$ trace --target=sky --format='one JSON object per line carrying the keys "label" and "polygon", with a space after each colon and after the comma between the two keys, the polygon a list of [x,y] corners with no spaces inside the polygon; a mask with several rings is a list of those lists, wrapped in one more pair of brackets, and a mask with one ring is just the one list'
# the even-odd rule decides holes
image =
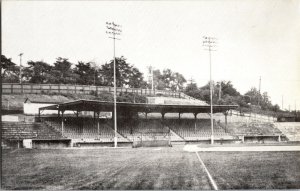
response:
{"label": "sky", "polygon": [[103,64],[113,58],[113,42],[106,33],[106,22],[114,22],[122,26],[121,40],[116,41],[116,56],[124,56],[130,64],[132,64],[145,74],[147,79],[147,65],[161,70],[168,68],[175,72],[183,74],[187,80],[193,79],[200,87],[209,82],[209,54],[202,45],[203,36],[211,36],[217,38],[217,50],[212,52],[212,80],[217,81],[223,80],[230,81],[240,93],[244,94],[253,87],[259,88],[259,80],[261,76],[261,92],[268,92],[272,102],[282,106],[282,96],[284,109],[300,109],[300,0],[238,0],[160,1],[26,1],[2,0],[2,54],[19,64],[18,54],[23,53],[23,66],[28,61],[43,61],[52,64],[58,56],[67,58],[75,64],[79,61],[92,61],[99,65]]}

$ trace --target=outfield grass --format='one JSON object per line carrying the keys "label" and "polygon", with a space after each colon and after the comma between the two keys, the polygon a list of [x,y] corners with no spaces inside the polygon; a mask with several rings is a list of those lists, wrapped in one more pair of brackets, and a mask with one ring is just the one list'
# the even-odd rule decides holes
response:
{"label": "outfield grass", "polygon": [[[184,152],[181,145],[171,148],[139,148],[135,149],[129,148],[116,149],[112,148],[92,149],[79,149],[19,150],[11,152],[5,151],[2,156],[2,188],[7,189],[47,189],[51,190],[64,189],[167,189],[182,189],[186,190],[197,189],[212,189],[205,172],[194,152]],[[199,152],[200,156],[220,189],[275,189],[300,188],[300,152]]]}
{"label": "outfield grass", "polygon": [[220,189],[300,189],[300,152],[284,152],[197,152],[200,156],[216,182]]}
{"label": "outfield grass", "polygon": [[204,171],[200,165],[195,153],[188,153],[176,148],[162,148],[158,151],[157,148],[121,149],[111,149],[91,149],[85,150],[81,149],[45,150],[22,150],[12,153],[5,153],[3,156],[3,188],[8,189],[107,189],[201,189],[211,189],[208,179]]}

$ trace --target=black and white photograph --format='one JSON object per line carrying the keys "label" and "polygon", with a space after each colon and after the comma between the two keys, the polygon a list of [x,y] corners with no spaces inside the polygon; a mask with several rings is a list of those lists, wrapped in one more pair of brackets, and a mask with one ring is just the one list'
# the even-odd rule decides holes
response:
{"label": "black and white photograph", "polygon": [[116,0],[112,1],[104,0],[1,0],[1,107],[0,111],[1,117],[1,190],[290,190],[300,190],[300,0]]}

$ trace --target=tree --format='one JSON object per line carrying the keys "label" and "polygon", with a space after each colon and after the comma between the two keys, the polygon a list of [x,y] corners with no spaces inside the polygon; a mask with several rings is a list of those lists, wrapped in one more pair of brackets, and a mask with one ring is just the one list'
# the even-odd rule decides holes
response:
{"label": "tree", "polygon": [[188,84],[185,89],[184,92],[186,94],[197,99],[202,99],[201,94],[201,92],[197,86],[197,84],[195,83],[190,83],[192,84]]}
{"label": "tree", "polygon": [[13,62],[12,63],[11,58],[7,58],[5,55],[1,55],[1,61],[2,73],[1,71],[2,78],[2,82],[6,82],[15,83],[19,82],[19,72],[20,68]]}
{"label": "tree", "polygon": [[183,75],[177,72],[174,72],[169,69],[164,69],[162,75],[161,72],[158,70],[154,70],[153,72],[154,78],[154,82],[156,89],[163,90],[182,91],[184,86],[184,83],[186,83],[186,80]]}
{"label": "tree", "polygon": [[83,63],[85,62],[79,61],[77,65],[76,63],[74,70],[73,70],[76,75],[77,73],[78,77],[76,83],[84,85],[96,85],[96,81],[98,86],[99,84],[100,86],[99,77],[100,72],[99,70],[96,66],[96,65],[93,66],[91,62]]}
{"label": "tree", "polygon": [[258,105],[260,99],[261,101],[262,99],[262,97],[258,90],[254,87],[253,86],[250,90],[245,93],[245,96],[249,96],[250,100],[250,104],[253,105]]}
{"label": "tree", "polygon": [[164,90],[166,88],[165,85],[164,81],[162,79],[162,75],[160,71],[161,70],[156,69],[158,70],[153,70],[153,74],[154,88],[160,90]]}
{"label": "tree", "polygon": [[231,82],[232,81],[223,81],[222,80],[221,85],[222,94],[225,95],[227,94],[231,96],[239,96],[240,94],[233,86]]}
{"label": "tree", "polygon": [[51,66],[45,62],[41,61],[35,61],[37,62],[31,61],[30,61],[26,64],[28,64],[28,67],[24,68],[23,72],[24,76],[28,82],[33,83],[48,83],[50,76],[49,71],[51,71],[52,67],[53,66]]}
{"label": "tree", "polygon": [[[143,74],[135,67],[126,62],[126,60],[123,56],[119,58],[116,58],[116,85],[117,87],[121,87],[140,88],[141,86],[145,86],[145,83],[143,79]],[[111,62],[102,65],[101,70],[101,75],[103,79],[103,85],[108,86],[113,86],[114,78],[113,64],[113,60],[109,61]]]}
{"label": "tree", "polygon": [[55,63],[54,62],[54,66],[51,71],[51,75],[49,81],[52,83],[56,83],[71,84],[76,82],[78,77],[78,75],[74,74],[71,68],[72,64],[72,63],[69,62],[67,58],[64,58],[58,57]]}

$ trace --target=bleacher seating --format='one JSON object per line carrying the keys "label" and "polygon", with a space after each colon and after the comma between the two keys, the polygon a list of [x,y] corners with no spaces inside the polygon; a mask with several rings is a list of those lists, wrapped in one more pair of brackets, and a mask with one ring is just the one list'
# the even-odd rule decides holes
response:
{"label": "bleacher seating", "polygon": [[33,139],[60,139],[62,138],[61,134],[53,129],[48,127],[47,125],[40,123],[33,123],[35,122],[30,123],[22,122],[2,122],[2,137],[3,139],[12,140]]}
{"label": "bleacher seating", "polygon": [[161,121],[161,119],[143,119],[133,120],[135,119],[125,120],[124,119],[118,121],[118,132],[125,137],[132,141],[139,139],[140,139],[142,135],[145,139],[156,136],[154,137],[158,138],[160,137],[164,139],[168,138],[165,136],[169,136],[169,128],[164,125]]}
{"label": "bleacher seating", "polygon": [[277,122],[279,123],[275,123],[275,126],[287,137],[289,141],[300,141],[300,123],[298,122]]}
{"label": "bleacher seating", "polygon": [[[210,119],[197,119],[196,122],[196,127],[195,125],[195,121],[192,119],[166,119],[165,122],[169,128],[173,130],[178,135],[186,140],[198,140],[207,139],[211,137],[211,124]],[[232,138],[230,134],[225,132],[225,130],[219,125],[214,121],[214,137],[219,138]]]}
{"label": "bleacher seating", "polygon": [[[64,131],[63,135],[68,138],[75,139],[83,139],[87,141],[91,141],[91,140],[95,141],[106,142],[112,142],[114,139],[114,133],[113,126],[110,119],[99,119],[99,133],[98,130],[98,121],[91,118],[84,118],[66,117],[64,123]],[[43,121],[50,126],[51,126],[61,132],[61,125],[62,123],[60,118],[57,118],[54,117],[50,118],[44,118]],[[129,142],[129,140],[125,138],[121,135],[117,133],[118,141],[123,142]]]}
{"label": "bleacher seating", "polygon": [[276,135],[281,135],[282,133],[279,129],[275,127],[273,123],[261,122],[244,123],[237,122],[239,123],[231,123],[227,125],[227,129],[231,134],[238,135],[263,135],[267,136]]}

